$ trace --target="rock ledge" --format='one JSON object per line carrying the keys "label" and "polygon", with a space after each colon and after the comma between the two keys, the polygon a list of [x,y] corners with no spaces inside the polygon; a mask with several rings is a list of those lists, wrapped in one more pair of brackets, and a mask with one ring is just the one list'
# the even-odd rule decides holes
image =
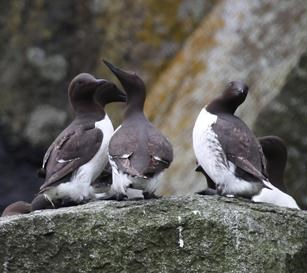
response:
{"label": "rock ledge", "polygon": [[307,212],[279,208],[213,196],[186,197],[166,198],[157,200],[128,202],[97,202],[75,207],[33,213],[28,215],[0,218],[0,268],[1,272],[114,272],[239,272],[255,273],[268,272],[307,272]]}

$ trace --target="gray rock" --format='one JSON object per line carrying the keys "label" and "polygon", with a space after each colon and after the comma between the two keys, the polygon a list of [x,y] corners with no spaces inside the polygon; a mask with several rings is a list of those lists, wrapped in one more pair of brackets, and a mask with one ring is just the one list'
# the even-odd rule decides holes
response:
{"label": "gray rock", "polygon": [[131,272],[135,273],[152,272],[186,272],[261,273],[284,272],[307,273],[307,212],[284,209],[218,197],[195,196],[167,199],[130,202],[98,202],[76,207],[38,212],[29,215],[0,218],[0,272],[7,272],[113,272]]}

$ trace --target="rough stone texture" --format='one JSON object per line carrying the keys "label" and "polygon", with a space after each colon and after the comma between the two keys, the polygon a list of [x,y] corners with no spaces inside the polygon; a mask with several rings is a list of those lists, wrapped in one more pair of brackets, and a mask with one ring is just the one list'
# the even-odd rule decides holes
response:
{"label": "rough stone texture", "polygon": [[0,32],[1,43],[0,48],[0,69],[1,99],[0,106],[1,121],[9,123],[15,133],[23,133],[34,106],[41,104],[50,104],[62,109],[67,108],[66,89],[69,80],[79,72],[90,72],[102,77],[106,70],[102,64],[102,59],[106,58],[119,65],[125,63],[125,65],[142,72],[143,77],[148,81],[156,75],[163,64],[169,60],[180,47],[186,38],[211,8],[211,1],[196,1],[192,6],[188,0],[168,0],[163,2],[134,0],[123,1],[111,0],[99,1],[89,0],[78,2],[72,0],[64,1],[24,1],[15,0],[0,2],[0,19],[3,26]]}
{"label": "rough stone texture", "polygon": [[[262,1],[226,0],[220,2],[203,21],[194,33],[190,36],[182,50],[178,53],[171,63],[152,87],[146,108],[149,116],[158,127],[168,136],[174,145],[175,160],[165,176],[166,182],[160,190],[163,194],[180,194],[199,189],[205,186],[205,181],[202,176],[194,173],[195,163],[195,158],[192,148],[192,130],[196,118],[202,107],[221,92],[225,84],[231,80],[242,79],[250,86],[249,96],[244,104],[239,108],[238,113],[249,126],[253,125],[258,114],[268,102],[278,94],[284,85],[285,79],[297,62],[307,45],[307,1],[285,0]],[[184,185],[178,181],[187,176],[190,180]],[[270,134],[275,134],[275,128],[271,128]]]}
{"label": "rough stone texture", "polygon": [[307,208],[307,181],[306,177],[307,163],[307,132],[306,128],[307,116],[307,52],[305,52],[300,59],[298,63],[287,77],[283,86],[280,92],[263,110],[258,117],[255,124],[255,130],[258,135],[267,135],[271,133],[273,128],[275,134],[279,135],[285,140],[288,147],[288,163],[285,178],[285,183],[290,192],[299,200],[301,206]]}
{"label": "rough stone texture", "polygon": [[24,216],[0,218],[0,271],[4,273],[9,272],[116,272],[168,272],[186,272],[261,273],[288,272],[303,273],[307,272],[307,212],[279,208],[218,197],[195,196],[136,202],[98,202],[76,207],[40,212]]}
{"label": "rough stone texture", "polygon": [[[214,0],[196,0],[192,2],[188,0],[145,1],[141,0],[87,0],[81,1],[13,0],[11,1],[0,1],[0,41],[0,125],[2,130],[0,134],[0,146],[6,144],[2,150],[4,160],[0,162],[0,169],[4,170],[0,176],[0,208],[17,199],[8,198],[14,189],[15,198],[27,200],[33,194],[32,187],[38,189],[38,181],[35,170],[39,167],[44,153],[53,139],[67,124],[71,116],[67,99],[67,86],[72,77],[81,72],[89,72],[99,77],[112,77],[102,63],[103,58],[140,72],[149,84],[154,79],[163,65],[174,55],[201,20],[212,8]],[[115,107],[109,109],[118,123],[119,107]],[[20,150],[19,154],[18,160],[15,154],[7,150]],[[39,162],[28,168],[29,162]],[[16,193],[22,187],[23,191]],[[3,187],[7,190],[2,192]],[[53,112],[58,109],[57,114]]]}

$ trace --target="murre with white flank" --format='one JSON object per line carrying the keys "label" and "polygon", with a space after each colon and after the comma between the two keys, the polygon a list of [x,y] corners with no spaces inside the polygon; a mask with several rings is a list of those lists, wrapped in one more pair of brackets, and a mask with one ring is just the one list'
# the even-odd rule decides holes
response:
{"label": "murre with white flank", "polygon": [[233,81],[228,84],[222,94],[202,109],[195,123],[193,130],[193,147],[198,162],[204,171],[216,185],[217,193],[224,196],[235,197],[233,196],[251,198],[256,195],[264,188],[271,189],[271,183],[269,182],[265,167],[266,164],[264,155],[260,144],[255,136],[243,121],[233,114],[236,110],[245,100],[248,93],[248,87],[242,81]]}
{"label": "murre with white flank", "polygon": [[134,73],[129,73],[118,68],[108,62],[104,61],[107,66],[115,75],[121,83],[127,96],[127,106],[122,124],[114,133],[109,144],[109,160],[112,167],[113,179],[109,199],[114,199],[121,200],[127,197],[127,191],[129,187],[135,189],[142,190],[145,199],[155,197],[155,192],[159,182],[159,176],[165,168],[169,167],[173,159],[173,150],[171,144],[153,124],[151,124],[145,116],[143,110],[146,97],[145,85],[142,79]]}
{"label": "murre with white flank", "polygon": [[126,96],[115,84],[103,79],[97,79],[87,73],[81,73],[74,78],[71,82],[68,89],[68,97],[76,117],[67,128],[63,130],[50,146],[45,155],[40,173],[45,179],[45,183],[41,186],[39,194],[32,202],[32,210],[63,206],[67,204],[80,204],[96,198],[91,182],[98,177],[105,167],[108,161],[108,147],[109,141],[114,131],[113,126],[109,118],[104,109],[105,104],[119,101],[123,102],[126,101]]}
{"label": "murre with white flank", "polygon": [[269,179],[272,184],[271,189],[263,188],[260,193],[251,199],[255,202],[260,202],[271,203],[279,206],[300,209],[293,197],[287,194],[287,190],[284,184],[283,178],[287,160],[287,148],[284,142],[280,137],[274,136],[265,136],[263,137],[259,137],[258,139],[261,145],[267,162],[266,167]]}

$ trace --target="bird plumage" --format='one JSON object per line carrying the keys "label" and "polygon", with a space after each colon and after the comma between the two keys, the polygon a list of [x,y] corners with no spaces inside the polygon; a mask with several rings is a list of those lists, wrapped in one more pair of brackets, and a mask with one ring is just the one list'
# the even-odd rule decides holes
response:
{"label": "bird plumage", "polygon": [[[55,200],[66,200],[69,202],[81,203],[95,198],[95,193],[91,184],[99,175],[105,167],[108,161],[108,147],[109,141],[114,130],[111,122],[104,110],[104,105],[111,102],[118,101],[125,101],[127,96],[113,84],[105,80],[97,80],[91,74],[82,73],[75,77],[70,84],[68,92],[70,102],[75,113],[75,117],[71,124],[59,135],[51,145],[44,156],[41,173],[45,175],[45,183],[41,186],[39,194],[43,195],[50,204],[64,204]],[[41,199],[34,199],[32,206],[39,210],[41,204],[46,205],[45,201],[40,203]]]}
{"label": "bird plumage", "polygon": [[144,81],[134,73],[129,73],[118,68],[107,62],[104,62],[117,77],[121,83],[127,95],[127,107],[122,125],[114,133],[109,144],[109,158],[113,171],[113,179],[112,190],[119,200],[125,194],[128,186],[142,189],[146,193],[153,195],[158,183],[158,176],[164,169],[169,167],[173,159],[173,151],[170,143],[155,126],[148,121],[144,114],[143,109],[146,96]]}
{"label": "bird plumage", "polygon": [[246,98],[248,89],[244,83],[240,82],[231,82],[225,89],[222,95],[214,100],[206,107],[202,109],[195,123],[193,131],[193,147],[198,162],[206,173],[216,185],[219,194],[229,196],[241,196],[250,198],[256,194],[264,187],[269,187],[270,184],[267,178],[265,167],[265,161],[260,144],[254,135],[242,120],[241,120],[233,114],[237,108]]}

